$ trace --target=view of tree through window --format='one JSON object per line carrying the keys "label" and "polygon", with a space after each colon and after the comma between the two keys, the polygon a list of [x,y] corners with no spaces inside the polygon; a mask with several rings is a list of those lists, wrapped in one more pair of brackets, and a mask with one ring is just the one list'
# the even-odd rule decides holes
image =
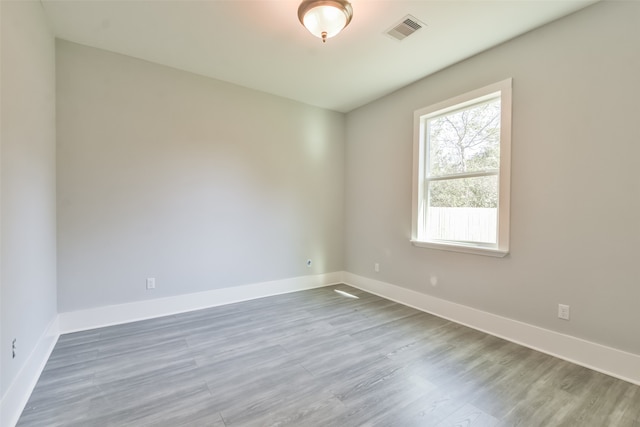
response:
{"label": "view of tree through window", "polygon": [[427,183],[428,198],[427,233],[431,238],[449,240],[495,243],[498,201],[498,180],[500,160],[500,97],[468,107],[430,118],[426,121],[427,155]]}
{"label": "view of tree through window", "polygon": [[[443,177],[449,175],[486,171],[498,172],[500,159],[500,98],[428,120],[429,165],[428,170],[430,178]],[[430,206],[451,207],[472,207],[497,208],[497,179],[493,177],[467,179],[461,178],[438,182],[430,187]]]}

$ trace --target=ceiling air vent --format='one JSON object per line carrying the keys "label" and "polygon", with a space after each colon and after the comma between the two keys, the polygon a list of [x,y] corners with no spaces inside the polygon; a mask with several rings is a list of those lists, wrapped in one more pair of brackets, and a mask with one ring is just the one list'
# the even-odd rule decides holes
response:
{"label": "ceiling air vent", "polygon": [[407,15],[398,23],[386,32],[386,34],[398,40],[402,40],[409,36],[420,29],[427,25],[420,21],[416,18],[410,15]]}

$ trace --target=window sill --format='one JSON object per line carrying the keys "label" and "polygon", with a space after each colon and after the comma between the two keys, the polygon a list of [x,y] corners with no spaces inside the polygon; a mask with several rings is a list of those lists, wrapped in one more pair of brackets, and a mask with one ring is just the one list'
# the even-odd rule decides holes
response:
{"label": "window sill", "polygon": [[414,246],[418,247],[465,253],[495,257],[504,257],[510,252],[507,250],[503,250],[495,248],[489,248],[476,246],[457,244],[435,242],[425,241],[411,240],[411,242]]}

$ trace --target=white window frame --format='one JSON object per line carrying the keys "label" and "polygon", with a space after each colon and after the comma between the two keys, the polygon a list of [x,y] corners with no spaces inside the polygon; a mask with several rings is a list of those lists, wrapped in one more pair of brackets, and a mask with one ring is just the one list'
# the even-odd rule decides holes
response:
{"label": "white window frame", "polygon": [[[414,246],[498,257],[503,257],[509,253],[510,209],[511,141],[512,89],[512,78],[504,80],[415,111],[414,116],[413,179],[412,212],[412,232],[411,241]],[[425,123],[426,119],[464,108],[495,96],[496,92],[500,95],[501,105],[500,146],[500,166],[498,179],[497,243],[493,244],[461,242],[457,241],[420,239],[418,235],[419,222],[423,220],[426,213],[426,194],[425,189],[426,157],[425,152],[426,148]]]}

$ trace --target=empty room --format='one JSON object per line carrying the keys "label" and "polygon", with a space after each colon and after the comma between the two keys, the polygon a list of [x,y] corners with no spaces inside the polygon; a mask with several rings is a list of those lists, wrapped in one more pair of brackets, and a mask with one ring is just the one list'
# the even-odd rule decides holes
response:
{"label": "empty room", "polygon": [[351,0],[0,0],[1,43],[0,204],[0,421],[1,427],[106,426],[331,426],[519,426],[640,427],[640,177],[637,172],[640,159],[640,2],[609,0]]}

